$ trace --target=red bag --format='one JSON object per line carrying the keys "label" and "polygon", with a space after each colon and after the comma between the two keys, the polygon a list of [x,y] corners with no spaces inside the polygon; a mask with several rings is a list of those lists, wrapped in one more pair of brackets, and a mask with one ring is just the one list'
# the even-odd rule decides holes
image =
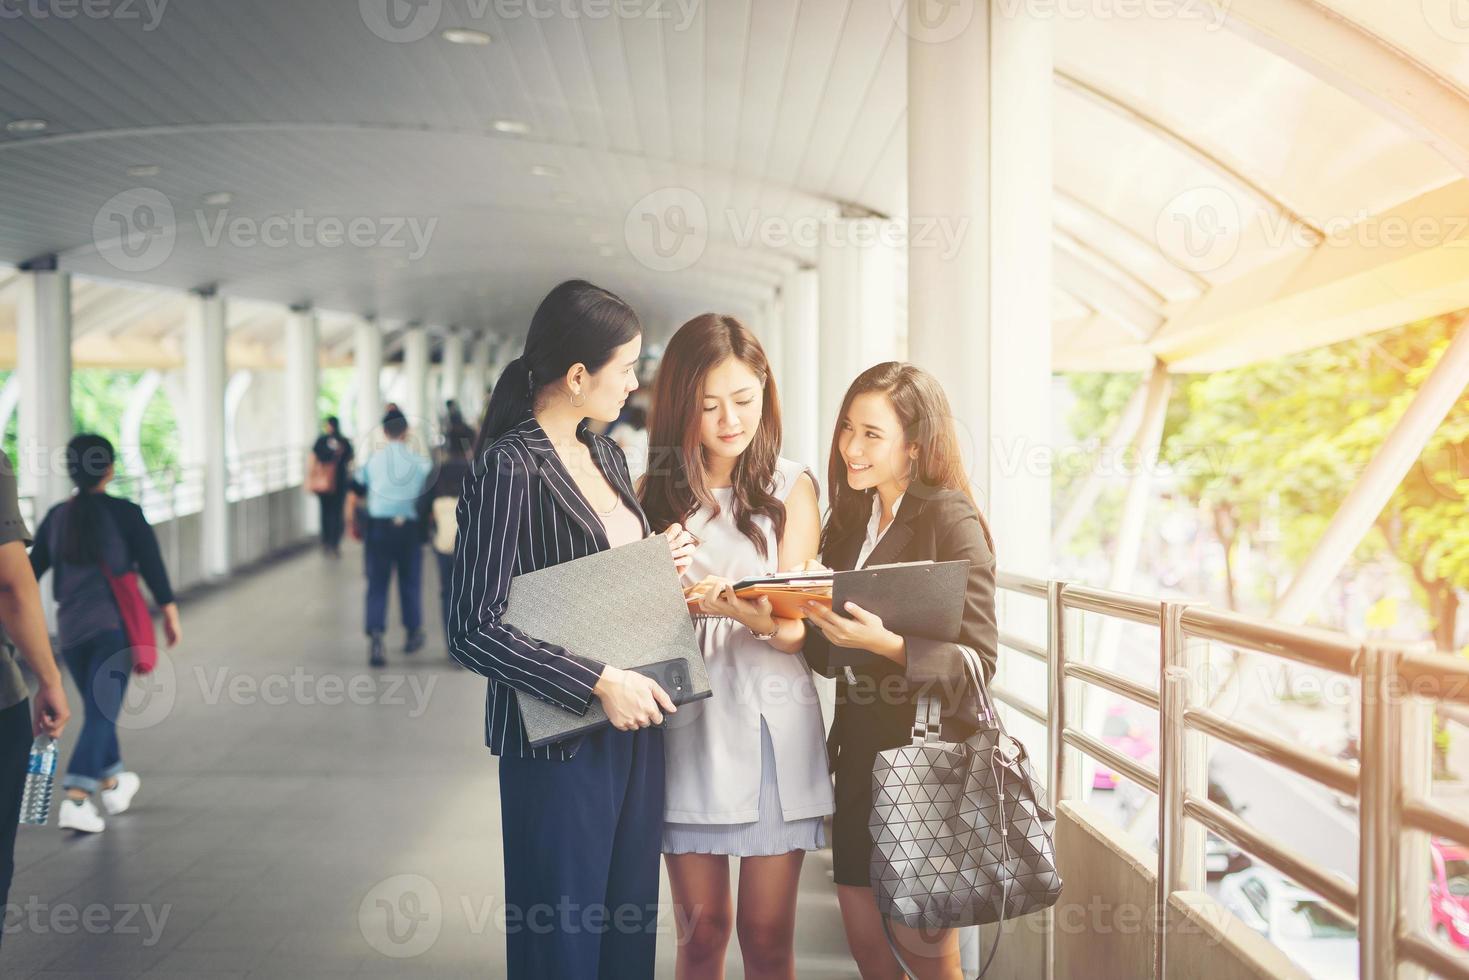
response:
{"label": "red bag", "polygon": [[158,658],[156,634],[152,617],[139,587],[137,574],[130,571],[121,575],[113,575],[104,562],[100,566],[102,573],[108,582],[118,606],[126,637],[133,654],[133,672],[141,675],[150,673],[156,666]]}

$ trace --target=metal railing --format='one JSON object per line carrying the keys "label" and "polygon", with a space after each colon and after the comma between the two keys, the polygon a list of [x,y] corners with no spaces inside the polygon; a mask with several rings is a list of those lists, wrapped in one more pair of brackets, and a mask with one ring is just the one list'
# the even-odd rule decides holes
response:
{"label": "metal railing", "polygon": [[[149,523],[159,529],[180,519],[202,512],[205,503],[206,467],[197,464],[162,467],[134,473],[124,472],[119,459],[116,474],[109,485],[108,493],[134,501],[142,508]],[[227,504],[240,504],[285,489],[303,485],[308,446],[276,447],[233,455],[226,460],[225,492]],[[175,528],[173,533],[162,535],[166,564],[176,572],[183,567],[184,535]],[[35,528],[44,515],[37,513],[35,497],[22,494],[20,501],[22,515],[29,527]],[[247,537],[260,532],[252,525],[251,507],[237,507],[236,521],[242,526],[233,532]]]}
{"label": "metal railing", "polygon": [[[1358,925],[1359,977],[1369,980],[1400,977],[1400,966],[1425,968],[1455,980],[1469,980],[1469,958],[1429,938],[1425,931],[1429,834],[1469,844],[1469,821],[1430,800],[1430,703],[1469,705],[1469,662],[1424,648],[1364,643],[1340,634],[1240,615],[1193,603],[1143,597],[1011,574],[1000,574],[999,589],[1046,602],[1048,635],[1044,645],[1002,630],[1000,645],[1047,666],[1047,704],[1044,710],[1000,685],[993,689],[995,699],[1048,729],[1050,791],[1053,804],[1082,796],[1080,755],[1088,756],[1158,797],[1157,936],[1154,971],[1161,978],[1169,961],[1168,905],[1174,892],[1203,890],[1206,830],[1314,891]],[[1355,678],[1360,684],[1361,765],[1340,760],[1233,721],[1207,706],[1196,642],[1209,641]],[[1206,735],[1358,801],[1360,820],[1357,885],[1344,880],[1207,798]],[[1091,613],[1155,627],[1159,630],[1158,687],[1154,689],[1070,653],[1080,640],[1079,613]],[[1159,712],[1158,767],[1135,761],[1080,728],[1081,708],[1087,687],[1096,687]]]}

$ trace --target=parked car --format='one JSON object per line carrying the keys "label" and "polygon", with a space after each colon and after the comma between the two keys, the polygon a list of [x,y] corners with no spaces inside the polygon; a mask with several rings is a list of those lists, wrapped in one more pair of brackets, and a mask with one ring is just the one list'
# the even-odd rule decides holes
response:
{"label": "parked car", "polygon": [[1272,943],[1314,978],[1356,978],[1358,968],[1357,935],[1354,925],[1318,896],[1271,869],[1257,865],[1222,879],[1218,899],[1223,906]]}
{"label": "parked car", "polygon": [[[1102,741],[1109,746],[1140,762],[1148,761],[1156,755],[1156,730],[1135,722],[1125,705],[1115,704],[1109,710],[1103,724]],[[1117,788],[1119,779],[1111,770],[1099,765],[1095,768],[1092,789],[1112,790]]]}
{"label": "parked car", "polygon": [[1441,838],[1432,841],[1430,849],[1432,864],[1429,890],[1433,930],[1443,942],[1461,949],[1469,949],[1469,849]]}

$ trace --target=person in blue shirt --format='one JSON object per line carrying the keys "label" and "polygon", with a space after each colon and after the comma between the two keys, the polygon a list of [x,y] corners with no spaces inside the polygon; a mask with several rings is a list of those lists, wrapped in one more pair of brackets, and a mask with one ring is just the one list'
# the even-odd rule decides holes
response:
{"label": "person in blue shirt", "polygon": [[396,406],[390,406],[383,419],[383,431],[388,440],[358,469],[346,507],[350,514],[360,496],[365,498],[367,515],[365,537],[367,579],[366,622],[371,667],[385,666],[384,642],[390,581],[396,567],[402,620],[407,636],[404,652],[409,655],[424,647],[425,633],[422,624],[421,580],[424,527],[421,501],[433,467],[430,458],[410,446],[408,420]]}

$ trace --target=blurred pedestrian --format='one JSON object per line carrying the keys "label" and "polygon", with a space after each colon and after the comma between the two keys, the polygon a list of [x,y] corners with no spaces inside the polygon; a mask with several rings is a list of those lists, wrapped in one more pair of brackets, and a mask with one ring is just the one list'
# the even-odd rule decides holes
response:
{"label": "blurred pedestrian", "polygon": [[347,492],[351,465],[354,453],[352,443],[342,434],[337,416],[329,416],[324,420],[323,433],[313,445],[311,471],[308,475],[308,489],[316,495],[319,503],[321,544],[325,553],[331,557],[340,557],[340,544],[345,528],[344,500]]}
{"label": "blurred pedestrian", "polygon": [[356,508],[356,497],[365,497],[367,510],[365,532],[367,584],[365,617],[371,667],[386,665],[384,646],[389,586],[396,569],[402,621],[407,635],[403,653],[412,654],[425,644],[421,607],[421,580],[424,527],[420,510],[420,499],[433,466],[428,457],[409,445],[409,422],[396,405],[390,405],[381,425],[388,443],[372,454],[358,470],[356,479],[350,484],[347,508]]}
{"label": "blurred pedestrian", "polygon": [[66,449],[67,465],[76,493],[47,512],[37,531],[29,560],[37,580],[52,570],[59,646],[80,693],[84,710],[84,723],[62,781],[67,793],[59,809],[60,827],[93,834],[105,829],[105,820],[92,798],[95,793],[109,816],[127,811],[142,782],[138,774],[123,767],[116,728],[133,664],[133,655],[112,581],[137,571],[161,608],[169,647],[177,646],[182,636],[180,617],[155,534],[138,504],[105,493],[115,471],[113,445],[100,435],[84,434],[72,438]]}

